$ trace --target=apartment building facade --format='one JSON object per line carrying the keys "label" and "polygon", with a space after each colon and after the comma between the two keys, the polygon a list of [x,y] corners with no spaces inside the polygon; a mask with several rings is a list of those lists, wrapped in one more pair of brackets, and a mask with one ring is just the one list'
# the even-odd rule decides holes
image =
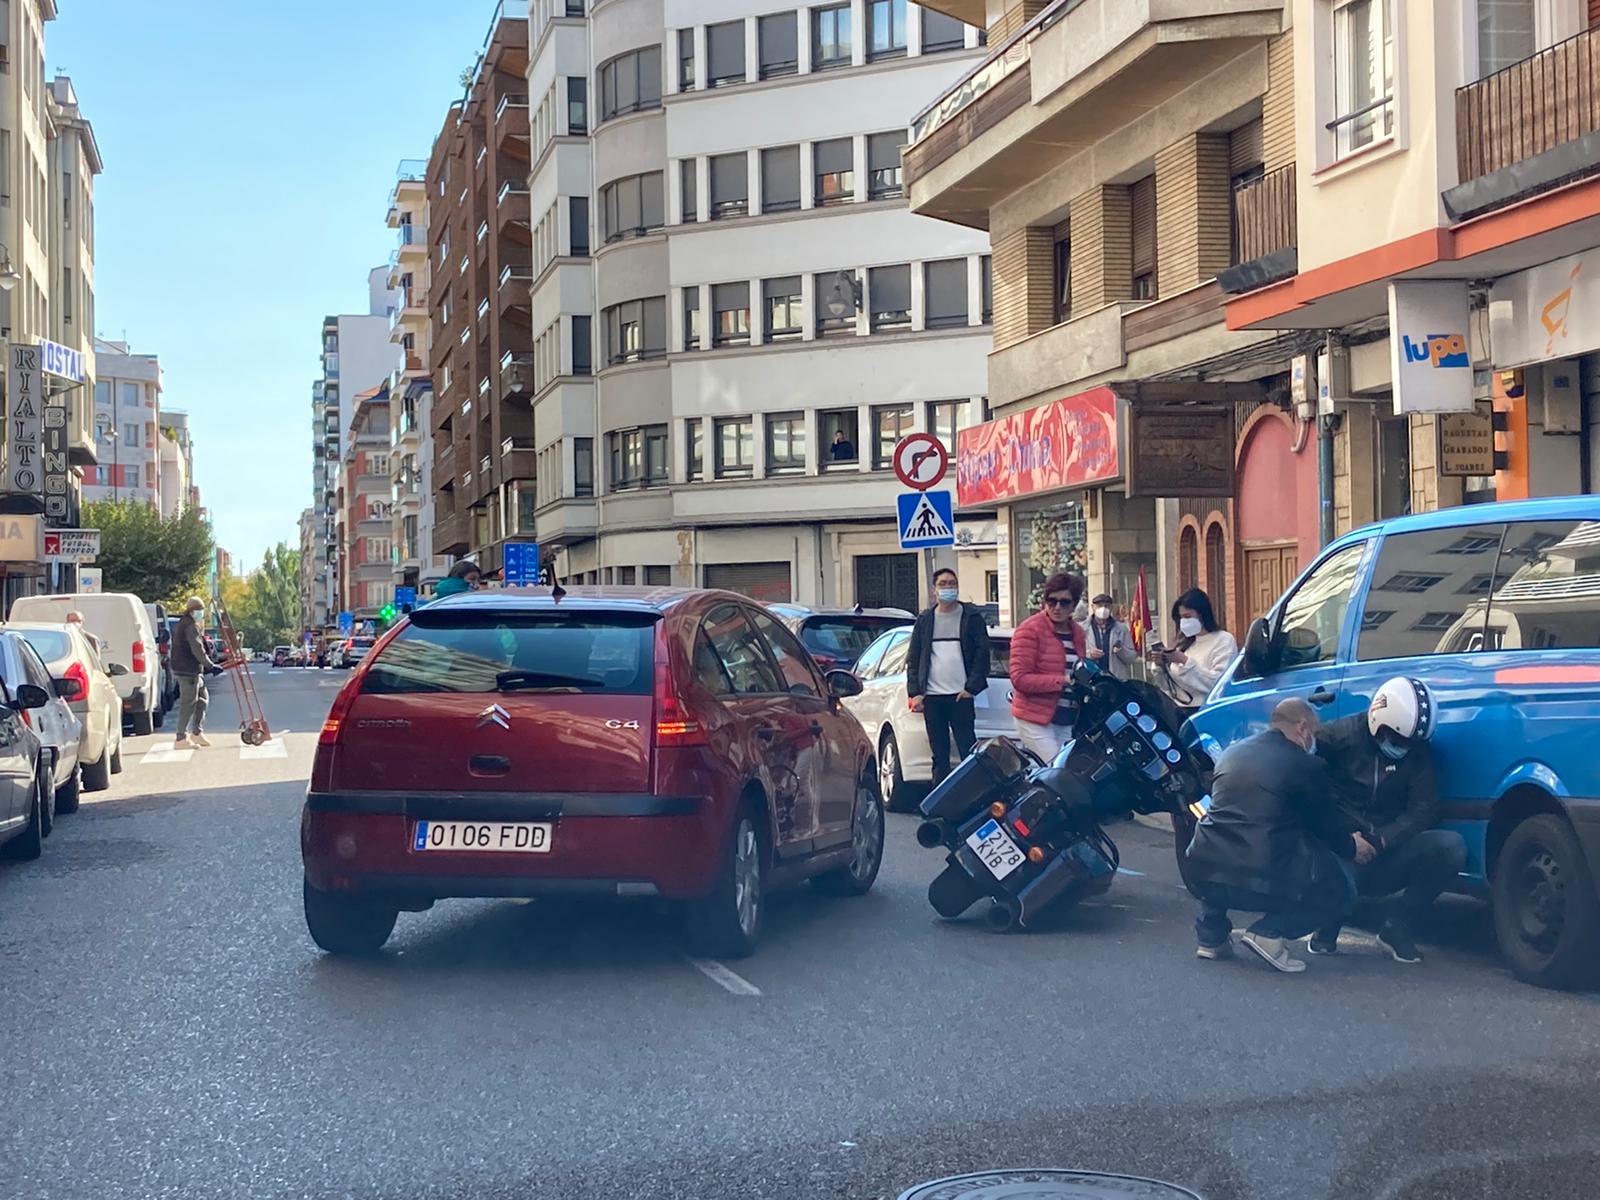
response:
{"label": "apartment building facade", "polygon": [[354,397],[351,426],[339,466],[338,497],[339,558],[342,584],[340,611],[349,611],[357,622],[374,619],[379,609],[393,598],[393,573],[391,549],[391,454],[389,385],[387,381]]}
{"label": "apartment building facade", "polygon": [[391,474],[393,585],[417,588],[423,581],[441,578],[450,563],[433,555],[432,436],[431,324],[428,310],[431,270],[428,250],[429,210],[425,160],[402,161],[389,200],[387,224],[395,231],[396,245],[391,255],[388,282],[397,295],[389,336],[398,348],[398,362],[390,382]]}
{"label": "apartment building facade", "polygon": [[158,355],[133,353],[128,343],[95,339],[94,424],[98,464],[84,469],[82,487],[84,500],[132,500],[152,506],[161,504],[161,400],[163,373]]}
{"label": "apartment building facade", "polygon": [[318,570],[320,525],[314,507],[307,507],[301,511],[298,522],[298,545],[300,554],[298,568],[299,626],[302,634],[321,628],[315,617],[318,598]]}
{"label": "apartment building facade", "polygon": [[200,496],[195,474],[193,443],[186,412],[174,409],[164,409],[159,412],[159,439],[158,498],[162,516],[169,519],[186,507],[200,508]]}

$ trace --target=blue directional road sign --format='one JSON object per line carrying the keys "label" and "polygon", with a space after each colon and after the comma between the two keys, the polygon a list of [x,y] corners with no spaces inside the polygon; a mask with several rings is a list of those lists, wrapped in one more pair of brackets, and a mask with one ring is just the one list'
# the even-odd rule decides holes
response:
{"label": "blue directional road sign", "polygon": [[394,603],[397,608],[402,608],[406,606],[415,606],[417,599],[417,588],[409,586],[397,586],[395,590]]}
{"label": "blue directional road sign", "polygon": [[897,496],[897,506],[899,541],[903,550],[950,546],[955,544],[952,494],[948,489],[904,493]]}
{"label": "blue directional road sign", "polygon": [[354,620],[353,613],[347,611],[338,613],[338,628],[340,633],[348,636],[352,634],[354,630]]}
{"label": "blue directional road sign", "polygon": [[534,542],[507,542],[504,546],[504,583],[517,585],[538,584],[540,577],[540,560],[538,544]]}

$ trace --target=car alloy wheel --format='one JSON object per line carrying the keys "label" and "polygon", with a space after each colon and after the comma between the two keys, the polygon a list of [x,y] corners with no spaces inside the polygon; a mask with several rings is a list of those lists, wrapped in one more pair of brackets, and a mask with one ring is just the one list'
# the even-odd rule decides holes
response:
{"label": "car alloy wheel", "polygon": [[859,884],[865,884],[873,878],[881,858],[884,844],[884,817],[881,804],[868,787],[858,788],[852,831],[852,855],[849,867],[852,878]]}
{"label": "car alloy wheel", "polygon": [[746,817],[741,819],[736,835],[733,869],[734,897],[737,919],[740,930],[747,937],[752,936],[759,922],[761,897],[761,871],[759,842],[752,822]]}

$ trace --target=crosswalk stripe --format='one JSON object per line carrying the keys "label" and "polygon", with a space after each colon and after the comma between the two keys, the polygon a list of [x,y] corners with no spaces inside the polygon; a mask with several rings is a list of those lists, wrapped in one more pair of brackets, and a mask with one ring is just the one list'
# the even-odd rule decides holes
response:
{"label": "crosswalk stripe", "polygon": [[194,748],[177,749],[167,746],[154,748],[148,751],[141,760],[142,764],[149,765],[177,762],[187,762],[192,758],[195,752]]}
{"label": "crosswalk stripe", "polygon": [[287,758],[287,751],[285,743],[280,735],[258,746],[241,745],[239,749],[239,756],[241,760],[252,759]]}

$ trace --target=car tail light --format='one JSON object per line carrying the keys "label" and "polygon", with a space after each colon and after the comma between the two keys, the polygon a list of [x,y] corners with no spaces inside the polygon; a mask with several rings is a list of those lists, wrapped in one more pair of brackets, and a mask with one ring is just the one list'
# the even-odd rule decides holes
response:
{"label": "car tail light", "polygon": [[75,698],[80,699],[87,698],[89,691],[89,677],[86,669],[82,662],[73,661],[64,672],[62,678],[75,682],[78,686],[78,694]]}
{"label": "car tail light", "polygon": [[135,640],[132,644],[132,651],[131,656],[132,660],[130,668],[132,673],[136,675],[143,674],[147,666],[145,645],[142,640]]}
{"label": "car tail light", "polygon": [[671,746],[675,747],[705,745],[708,740],[704,728],[681,698],[675,682],[670,662],[669,647],[665,639],[664,622],[657,639],[655,678],[655,713],[654,740],[657,747]]}

